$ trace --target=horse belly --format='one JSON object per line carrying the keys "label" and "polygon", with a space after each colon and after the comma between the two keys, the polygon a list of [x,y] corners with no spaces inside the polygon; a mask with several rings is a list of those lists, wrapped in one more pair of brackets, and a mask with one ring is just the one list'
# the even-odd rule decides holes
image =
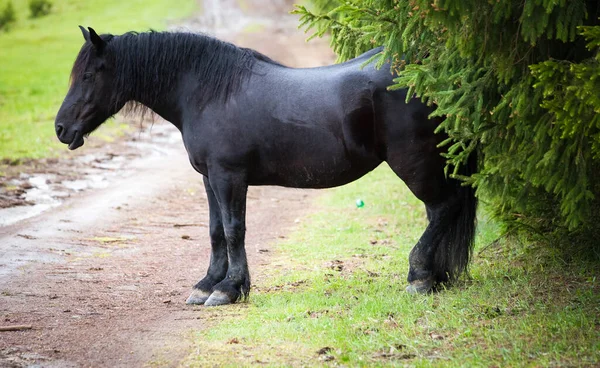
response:
{"label": "horse belly", "polygon": [[331,137],[327,140],[323,135],[288,142],[278,145],[279,149],[271,150],[264,150],[260,156],[260,164],[250,177],[250,185],[276,185],[300,188],[328,188],[343,185],[358,179],[378,166],[381,161],[373,155],[366,155],[356,152],[348,152],[342,140]]}

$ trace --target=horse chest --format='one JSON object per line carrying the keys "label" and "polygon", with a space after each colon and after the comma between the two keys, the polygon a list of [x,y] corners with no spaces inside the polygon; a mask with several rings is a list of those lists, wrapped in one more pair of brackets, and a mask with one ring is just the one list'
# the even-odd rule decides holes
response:
{"label": "horse chest", "polygon": [[191,142],[189,138],[184,135],[183,138],[184,145],[188,154],[189,160],[192,167],[198,172],[207,177],[208,173],[207,162],[206,155],[203,154],[198,145],[197,142]]}
{"label": "horse chest", "polygon": [[208,172],[207,165],[205,161],[206,160],[199,159],[193,158],[195,157],[190,156],[190,162],[195,171],[205,176],[208,176]]}

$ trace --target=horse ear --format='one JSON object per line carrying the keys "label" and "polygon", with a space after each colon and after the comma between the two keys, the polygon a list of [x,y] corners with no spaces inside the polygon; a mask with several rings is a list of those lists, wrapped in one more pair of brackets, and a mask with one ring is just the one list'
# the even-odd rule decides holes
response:
{"label": "horse ear", "polygon": [[99,52],[103,51],[104,47],[106,46],[106,42],[97,34],[93,28],[89,27],[88,27],[90,39],[91,42]]}
{"label": "horse ear", "polygon": [[86,41],[90,41],[90,35],[89,31],[84,28],[83,26],[79,25],[79,27],[82,33],[85,40]]}

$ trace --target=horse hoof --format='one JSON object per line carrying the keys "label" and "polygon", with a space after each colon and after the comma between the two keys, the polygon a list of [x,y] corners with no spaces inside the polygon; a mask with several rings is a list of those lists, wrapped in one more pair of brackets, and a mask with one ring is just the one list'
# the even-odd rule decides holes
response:
{"label": "horse hoof", "polygon": [[212,293],[204,291],[198,289],[194,289],[193,291],[187,299],[186,304],[196,305],[200,305],[205,303]]}
{"label": "horse hoof", "polygon": [[426,278],[428,279],[420,280],[416,280],[412,282],[407,286],[405,290],[409,293],[412,294],[425,294],[431,291],[433,287],[433,278]]}
{"label": "horse hoof", "polygon": [[229,304],[233,303],[233,302],[226,293],[216,290],[208,297],[204,304],[206,306],[215,306]]}

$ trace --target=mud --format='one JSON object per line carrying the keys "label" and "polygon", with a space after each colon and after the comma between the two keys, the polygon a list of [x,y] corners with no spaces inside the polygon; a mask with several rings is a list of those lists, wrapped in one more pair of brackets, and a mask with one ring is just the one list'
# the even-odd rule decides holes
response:
{"label": "mud", "polygon": [[[63,158],[21,162],[3,167],[5,173],[0,188],[0,326],[31,325],[31,330],[0,332],[0,367],[93,367],[176,366],[189,352],[189,331],[202,331],[226,317],[237,313],[244,304],[213,309],[200,306],[187,306],[184,302],[192,286],[205,272],[209,260],[208,211],[201,178],[190,166],[178,132],[170,124],[158,121],[110,143],[92,137],[76,152],[65,151]],[[296,30],[297,18],[287,14],[291,6],[289,1],[225,1],[207,0],[201,7],[203,14],[171,26],[212,34],[246,47],[252,47],[285,64],[304,67],[330,64],[333,59],[325,41],[305,45],[305,36]],[[310,209],[311,200],[320,192],[260,186],[249,191],[246,245],[254,284],[260,288],[261,270],[268,265],[271,243],[291,230],[298,219]]]}

